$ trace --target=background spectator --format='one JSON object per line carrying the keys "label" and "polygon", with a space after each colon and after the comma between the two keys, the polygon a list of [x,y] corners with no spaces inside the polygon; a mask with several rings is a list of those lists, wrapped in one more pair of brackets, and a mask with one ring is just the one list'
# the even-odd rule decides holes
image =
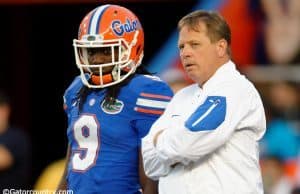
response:
{"label": "background spectator", "polygon": [[284,169],[284,164],[278,157],[270,156],[271,157],[266,157],[261,164],[262,173],[264,188],[264,193],[267,194],[290,194],[293,187],[292,182],[285,174]]}
{"label": "background spectator", "polygon": [[23,189],[28,187],[29,174],[30,156],[30,150],[29,141],[26,134],[22,131],[14,127],[10,126],[9,121],[11,109],[10,104],[8,97],[4,92],[0,91],[0,192],[4,189]]}
{"label": "background spectator", "polygon": [[276,64],[292,64],[300,62],[300,0],[261,0],[262,6],[264,12],[266,17],[265,30],[265,38],[266,51],[271,63]]}

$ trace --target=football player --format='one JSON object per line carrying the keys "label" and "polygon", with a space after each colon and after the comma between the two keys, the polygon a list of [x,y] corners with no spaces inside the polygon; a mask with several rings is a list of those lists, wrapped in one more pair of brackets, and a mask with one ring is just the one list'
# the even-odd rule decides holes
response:
{"label": "football player", "polygon": [[129,10],[120,6],[107,4],[98,7],[87,14],[80,24],[78,38],[73,41],[77,66],[80,71],[80,76],[77,76],[64,93],[64,106],[68,119],[68,125],[67,134],[69,142],[68,155],[68,161],[62,181],[58,189],[68,189],[77,194],[99,193],[104,194],[131,194],[146,193],[156,193],[156,183],[147,178],[144,173],[140,150],[141,138],[145,136],[154,122],[163,112],[173,94],[169,86],[157,77],[147,74],[140,65],[143,57],[144,43],[144,35],[140,20]]}

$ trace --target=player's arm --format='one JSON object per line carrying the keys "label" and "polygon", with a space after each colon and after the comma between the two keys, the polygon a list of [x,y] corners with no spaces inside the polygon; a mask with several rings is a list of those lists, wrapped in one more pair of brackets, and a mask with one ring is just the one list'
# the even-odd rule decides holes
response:
{"label": "player's arm", "polygon": [[157,181],[154,181],[147,177],[145,174],[143,166],[143,161],[141,151],[139,153],[139,170],[140,182],[142,189],[143,194],[157,194],[158,192],[158,186]]}
{"label": "player's arm", "polygon": [[[134,82],[140,84],[133,88],[139,88],[139,91],[135,91],[137,96],[136,104],[134,110],[136,114],[134,122],[140,138],[143,139],[148,136],[150,128],[152,127],[154,123],[165,111],[171,100],[173,93],[170,87],[165,83],[158,78],[154,76],[147,76],[147,78],[141,80],[143,81]],[[140,162],[141,165],[144,164],[144,169],[142,172],[144,173],[153,180],[158,180],[159,177],[166,174],[169,170],[169,166],[166,166],[157,160],[153,161],[153,157],[157,158],[152,142],[142,140],[141,145],[141,150],[143,150],[142,157],[143,155],[143,162]],[[159,170],[159,173],[152,174],[154,168],[157,173]],[[153,130],[149,136],[151,137],[154,132]],[[162,124],[160,127],[165,128]]]}
{"label": "player's arm", "polygon": [[160,155],[159,157],[155,147],[157,142],[156,142],[159,137],[166,129],[170,128],[169,125],[172,113],[172,108],[174,107],[174,103],[171,101],[168,105],[168,106],[165,110],[163,115],[161,115],[157,121],[152,125],[150,130],[148,134],[142,139],[142,152],[144,168],[145,172],[147,176],[154,180],[158,180],[159,178],[160,177],[165,176],[170,172],[172,165],[172,164],[167,163],[160,159]]}
{"label": "player's arm", "polygon": [[66,190],[67,188],[67,183],[66,178],[68,169],[68,165],[70,157],[70,145],[69,145],[67,150],[66,161],[65,168],[61,179],[57,188],[56,194],[57,193],[62,190]]}
{"label": "player's arm", "polygon": [[[78,91],[82,88],[83,84],[82,84],[80,76],[77,76],[66,90],[63,96],[63,108],[69,120],[70,110],[71,106],[72,108],[72,104],[74,101]],[[68,164],[71,156],[71,148],[69,144],[67,150],[66,159],[65,168],[61,179],[57,188],[56,194],[57,193],[59,193],[59,190],[66,190],[67,188],[67,183],[66,178],[68,170]]]}

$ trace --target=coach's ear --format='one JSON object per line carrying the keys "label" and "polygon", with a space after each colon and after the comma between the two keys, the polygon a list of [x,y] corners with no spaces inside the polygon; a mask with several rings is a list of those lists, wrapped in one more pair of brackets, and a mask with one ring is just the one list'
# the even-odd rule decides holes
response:
{"label": "coach's ear", "polygon": [[216,45],[217,53],[219,57],[224,57],[227,53],[228,44],[226,40],[224,39],[220,39],[222,40],[217,41]]}
{"label": "coach's ear", "polygon": [[195,111],[188,119],[185,123],[185,127],[194,132],[201,131],[215,130],[217,128],[222,124],[225,119],[226,113],[226,98],[221,96],[208,96],[204,103],[199,106]]}

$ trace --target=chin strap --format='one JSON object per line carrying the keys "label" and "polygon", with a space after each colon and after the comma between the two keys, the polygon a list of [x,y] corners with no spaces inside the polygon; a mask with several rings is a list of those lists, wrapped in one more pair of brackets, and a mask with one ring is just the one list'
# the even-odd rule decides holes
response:
{"label": "chin strap", "polygon": [[[112,74],[107,74],[102,76],[102,80],[103,84],[111,83],[113,81],[113,77]],[[100,85],[101,83],[100,79],[101,77],[97,75],[91,75],[91,82],[96,85]]]}
{"label": "chin strap", "polygon": [[102,82],[103,84],[107,84],[112,82],[116,80],[117,78],[117,71],[118,67],[116,66],[115,66],[111,73],[106,74],[101,76],[100,75],[96,75],[92,74],[91,77],[91,82],[96,85],[100,85],[101,84],[101,80],[100,80],[102,76]]}
{"label": "chin strap", "polygon": [[[101,76],[96,74],[91,74],[90,79],[91,82],[96,85],[101,85],[101,78],[102,80],[102,84],[107,84],[112,82],[118,80],[118,68],[119,67],[115,66],[111,73],[106,74]],[[127,74],[130,69],[126,70],[122,69],[124,70],[120,70],[121,72],[120,79],[121,79]],[[132,70],[133,68],[134,70],[131,74],[134,73],[135,69],[134,68],[135,67],[131,67]],[[131,63],[132,65],[132,62]]]}

